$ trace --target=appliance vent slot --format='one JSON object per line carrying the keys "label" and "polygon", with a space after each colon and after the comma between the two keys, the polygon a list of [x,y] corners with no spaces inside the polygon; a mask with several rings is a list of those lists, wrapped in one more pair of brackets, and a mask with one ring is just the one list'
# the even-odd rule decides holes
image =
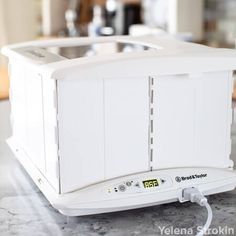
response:
{"label": "appliance vent slot", "polygon": [[154,149],[153,151],[154,135],[154,118],[153,120],[154,112],[154,79],[153,77],[149,77],[149,161],[150,171],[152,171],[153,167],[153,155]]}

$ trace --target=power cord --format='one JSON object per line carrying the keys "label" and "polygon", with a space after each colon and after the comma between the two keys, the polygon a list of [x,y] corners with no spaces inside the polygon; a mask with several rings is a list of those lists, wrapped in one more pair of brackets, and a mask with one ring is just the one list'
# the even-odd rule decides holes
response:
{"label": "power cord", "polygon": [[206,222],[203,228],[198,232],[196,236],[202,236],[206,233],[210,226],[212,221],[213,216],[211,207],[210,206],[208,202],[206,197],[204,197],[204,196],[197,188],[191,187],[192,188],[187,188],[183,190],[183,200],[186,201],[191,201],[192,203],[196,203],[201,206],[206,208],[207,209],[208,217]]}

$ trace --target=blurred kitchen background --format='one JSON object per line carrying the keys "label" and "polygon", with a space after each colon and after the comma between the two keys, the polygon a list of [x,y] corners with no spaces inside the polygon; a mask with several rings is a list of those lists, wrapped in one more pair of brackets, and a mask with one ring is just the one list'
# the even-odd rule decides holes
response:
{"label": "blurred kitchen background", "polygon": [[[19,0],[0,0],[0,47],[4,45],[23,41],[59,37],[78,37],[91,36],[128,35],[138,36],[141,35],[159,35],[168,33],[181,40],[197,42],[215,47],[220,47],[235,48],[236,22],[236,0],[131,0]],[[0,98],[8,98],[8,85],[6,63],[4,58],[0,55]]]}

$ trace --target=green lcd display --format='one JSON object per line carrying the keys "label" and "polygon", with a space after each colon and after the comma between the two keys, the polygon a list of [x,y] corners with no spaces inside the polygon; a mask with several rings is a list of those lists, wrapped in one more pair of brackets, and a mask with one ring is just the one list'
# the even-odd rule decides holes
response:
{"label": "green lcd display", "polygon": [[144,180],[143,182],[144,188],[151,188],[159,186],[157,179],[151,179],[149,180]]}

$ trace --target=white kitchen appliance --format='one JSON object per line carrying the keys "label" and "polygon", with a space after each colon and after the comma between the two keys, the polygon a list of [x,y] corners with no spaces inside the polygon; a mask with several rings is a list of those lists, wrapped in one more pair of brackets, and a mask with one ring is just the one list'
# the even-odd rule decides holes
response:
{"label": "white kitchen appliance", "polygon": [[167,36],[160,37],[138,37],[75,38],[28,42],[5,47],[1,50],[9,59],[11,114],[13,134],[8,143],[18,159],[53,206],[65,215],[83,215],[124,210],[176,201],[183,201],[182,190],[193,186],[206,195],[232,190],[236,187],[236,173],[233,169],[233,162],[230,158],[231,144],[230,132],[232,119],[231,100],[233,84],[232,72],[236,67],[236,51],[228,49],[214,49],[201,45],[177,41]]}

